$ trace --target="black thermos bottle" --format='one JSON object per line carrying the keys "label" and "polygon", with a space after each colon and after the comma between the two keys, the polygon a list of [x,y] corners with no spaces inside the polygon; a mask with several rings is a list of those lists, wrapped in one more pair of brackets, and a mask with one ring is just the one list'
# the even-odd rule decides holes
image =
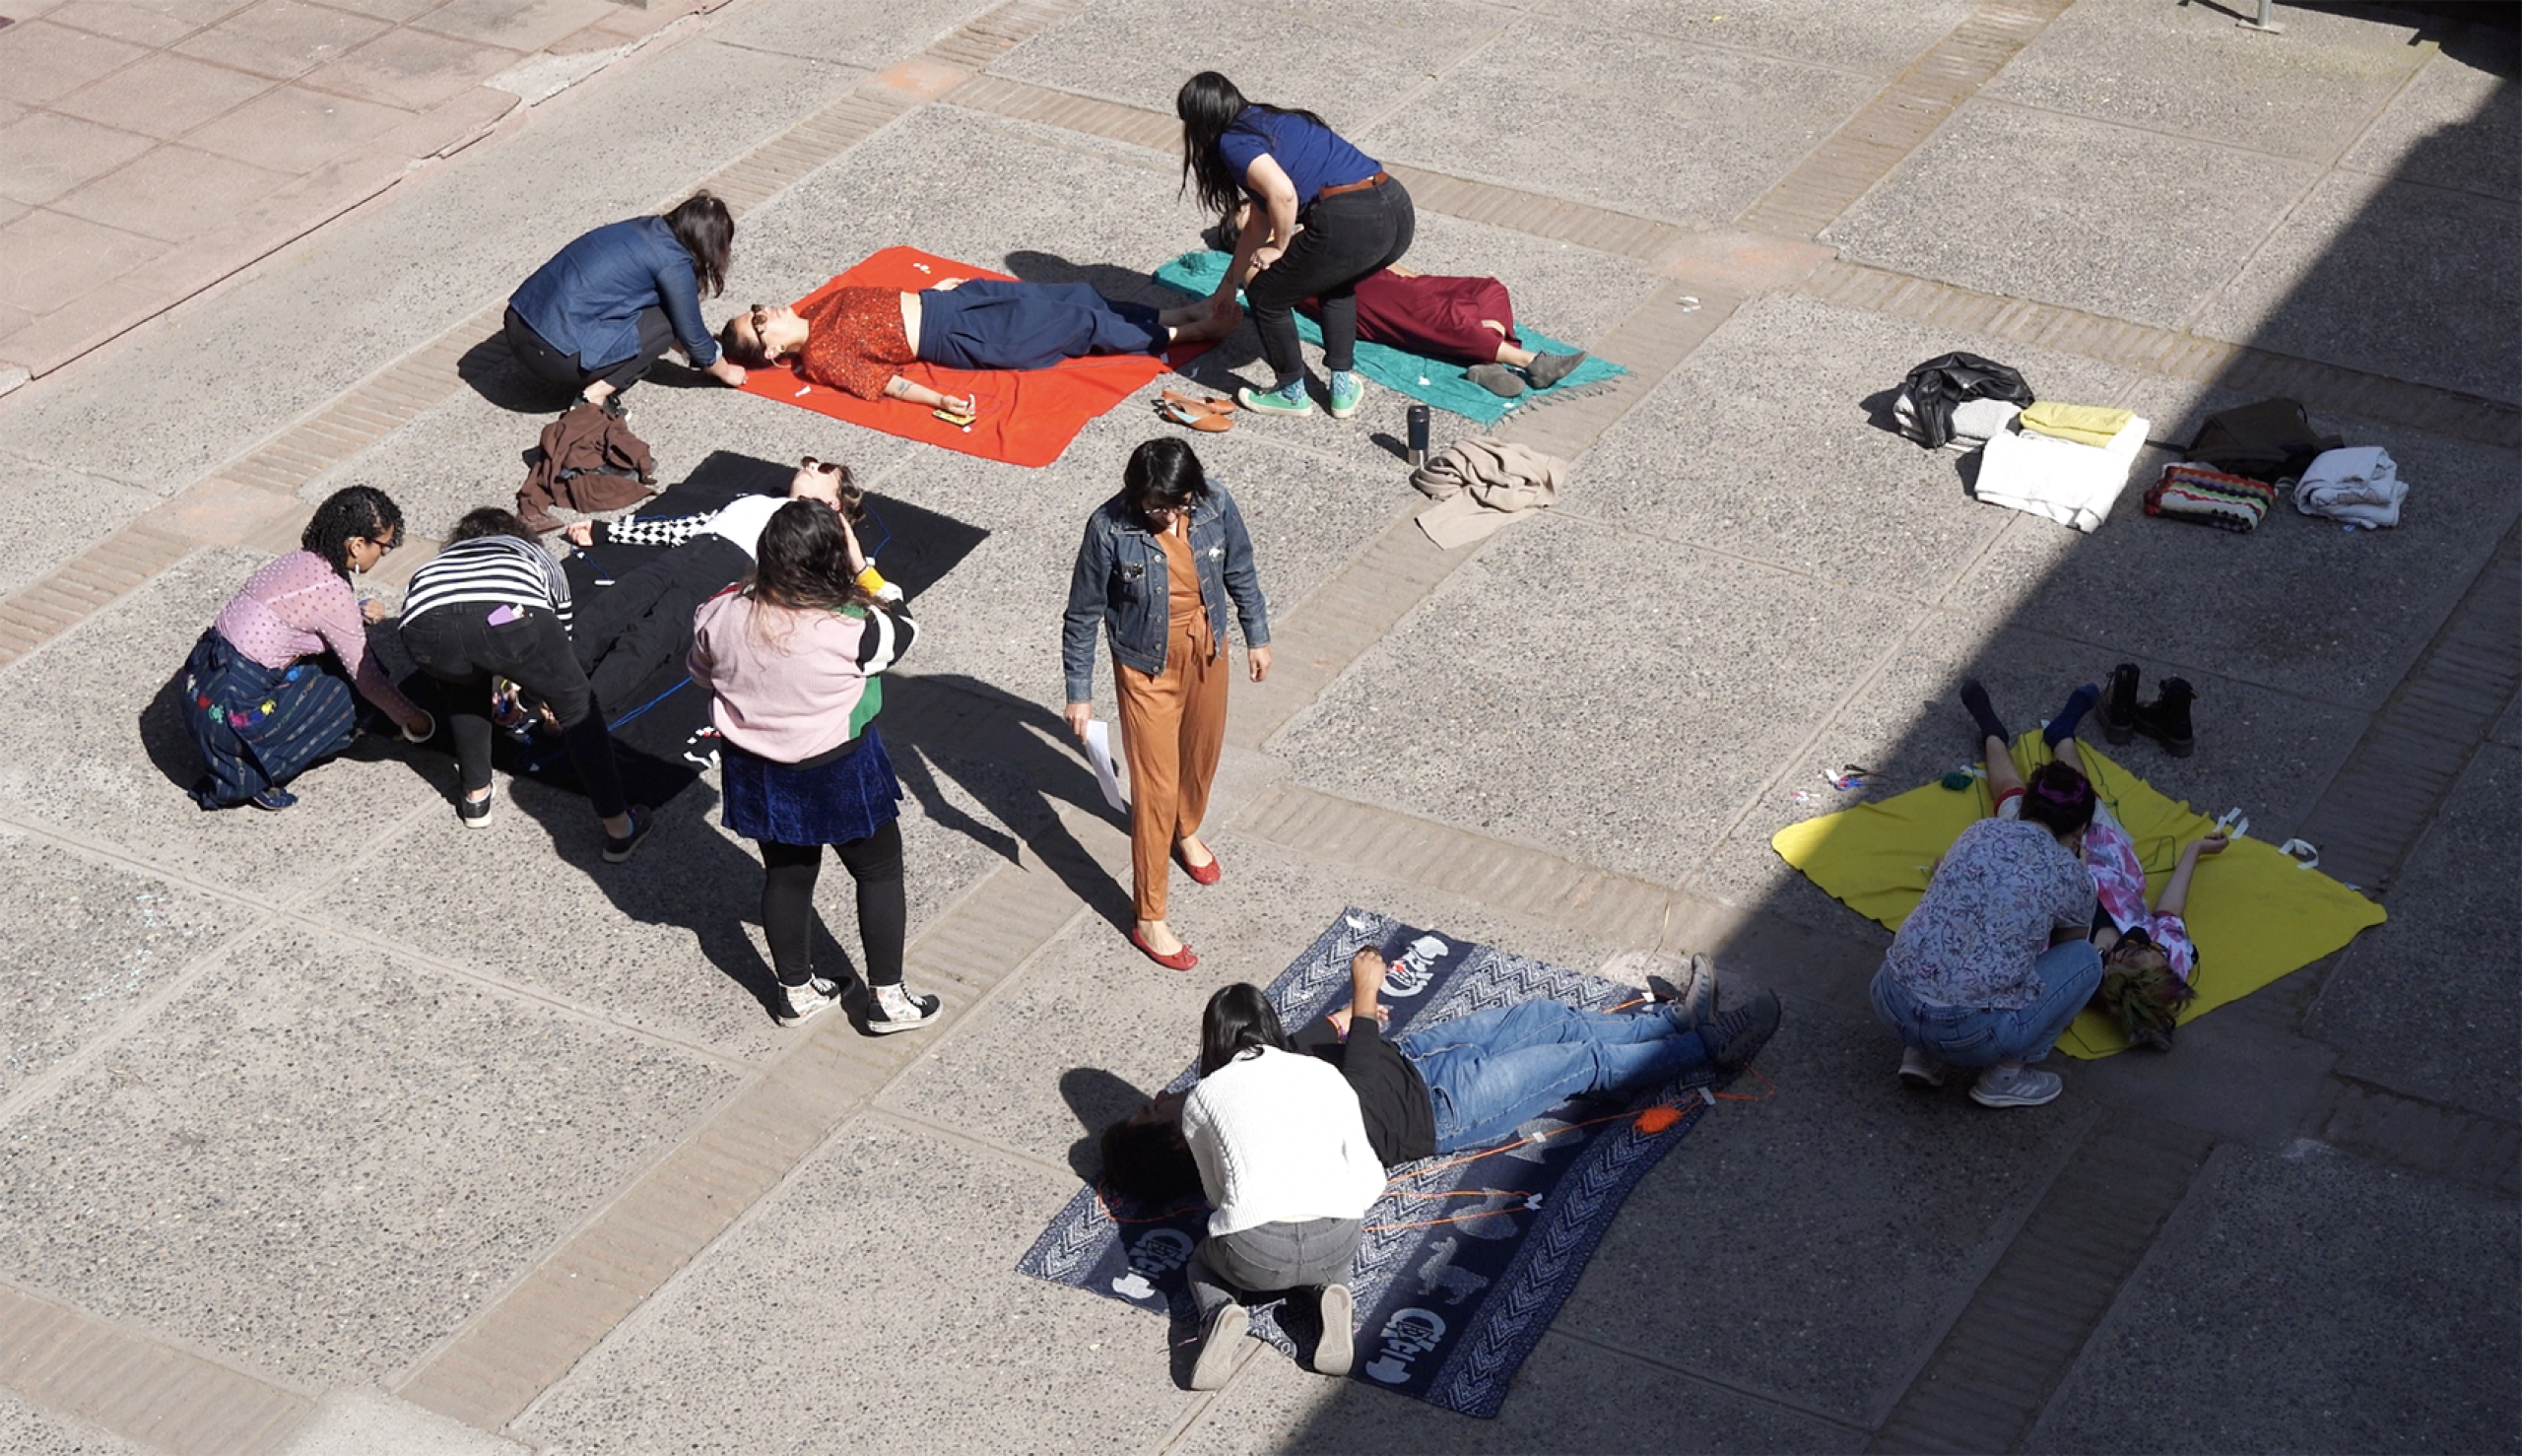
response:
{"label": "black thermos bottle", "polygon": [[1429,407],[1424,404],[1413,404],[1408,408],[1407,417],[1409,461],[1414,469],[1425,465],[1428,456],[1430,421]]}

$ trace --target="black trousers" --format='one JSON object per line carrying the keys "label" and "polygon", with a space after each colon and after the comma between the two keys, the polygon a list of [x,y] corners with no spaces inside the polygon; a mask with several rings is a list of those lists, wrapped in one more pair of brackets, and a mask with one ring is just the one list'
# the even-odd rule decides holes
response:
{"label": "black trousers", "polygon": [[628,709],[639,689],[660,667],[684,662],[692,645],[695,614],[699,604],[753,570],[753,561],[740,546],[722,537],[700,534],[615,579],[612,585],[581,593],[574,604],[572,647],[597,701]]}
{"label": "black trousers", "polygon": [[[855,881],[856,904],[866,979],[872,987],[900,983],[907,922],[901,840],[897,821],[889,821],[867,838],[834,846],[837,857]],[[812,895],[820,871],[822,846],[760,842],[766,874],[762,903],[762,920],[777,976],[784,985],[803,985],[811,975]]]}
{"label": "black trousers", "polygon": [[1267,362],[1281,382],[1300,372],[1302,360],[1294,314],[1297,302],[1317,297],[1326,369],[1344,372],[1353,369],[1357,331],[1356,283],[1403,258],[1415,237],[1415,206],[1399,179],[1389,179],[1376,187],[1317,199],[1307,212],[1303,229],[1282,258],[1250,280],[1244,292]]}
{"label": "black trousers", "polygon": [[628,359],[591,365],[582,363],[577,353],[562,353],[535,331],[512,307],[506,311],[503,329],[505,340],[515,360],[532,377],[575,392],[600,377],[620,393],[637,381],[676,342],[670,321],[661,306],[643,309],[637,318],[638,352]]}
{"label": "black trousers", "polygon": [[[449,687],[447,714],[458,755],[462,787],[467,795],[492,784],[492,720],[489,715],[490,679],[504,676],[550,704],[579,778],[600,818],[625,814],[627,805],[603,713],[558,616],[543,608],[503,609],[476,601],[441,606],[402,625],[403,645],[423,671]],[[488,617],[500,610],[515,610],[515,620],[493,626]]]}

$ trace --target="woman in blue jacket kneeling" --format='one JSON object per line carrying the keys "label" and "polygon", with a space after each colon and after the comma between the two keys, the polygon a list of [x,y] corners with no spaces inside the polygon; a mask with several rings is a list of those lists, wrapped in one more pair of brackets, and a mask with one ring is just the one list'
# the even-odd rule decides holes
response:
{"label": "woman in blue jacket kneeling", "polygon": [[734,223],[724,203],[704,190],[663,215],[617,222],[583,233],[529,277],[508,301],[503,336],[520,366],[537,379],[575,391],[587,402],[602,404],[636,382],[667,350],[679,347],[692,365],[733,387],[743,385],[747,371],[725,359],[700,317],[699,299],[722,291],[730,257]]}

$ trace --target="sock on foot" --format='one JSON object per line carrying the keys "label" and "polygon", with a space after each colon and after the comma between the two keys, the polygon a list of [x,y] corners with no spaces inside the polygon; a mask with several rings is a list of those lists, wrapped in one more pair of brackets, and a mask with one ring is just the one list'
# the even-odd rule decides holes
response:
{"label": "sock on foot", "polygon": [[2051,749],[2074,736],[2083,717],[2098,700],[2100,691],[2098,685],[2088,683],[2077,688],[2045,728],[2043,734],[2044,743]]}
{"label": "sock on foot", "polygon": [[1971,714],[1982,738],[1993,738],[2011,744],[2012,736],[1994,712],[1985,687],[1979,680],[1971,679],[1964,683],[1959,694],[1962,704]]}

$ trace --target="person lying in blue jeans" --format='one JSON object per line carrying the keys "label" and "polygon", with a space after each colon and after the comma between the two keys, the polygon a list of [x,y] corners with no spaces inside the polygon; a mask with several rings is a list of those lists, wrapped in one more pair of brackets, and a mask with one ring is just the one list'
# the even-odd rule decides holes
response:
{"label": "person lying in blue jeans", "polygon": [[[1371,946],[1352,958],[1353,999],[1287,1037],[1287,1048],[1333,1063],[1358,1096],[1369,1144],[1385,1167],[1502,1141],[1526,1122],[1572,1096],[1623,1098],[1707,1070],[1734,1071],[1752,1062],[1781,1022],[1781,1007],[1767,990],[1719,1014],[1713,965],[1704,956],[1692,957],[1687,982],[1638,1013],[1603,1013],[1552,1001],[1521,1002],[1416,1027],[1388,1039],[1378,1029],[1387,1010],[1378,1002],[1387,962]],[[1105,1179],[1117,1192],[1152,1201],[1174,1200],[1200,1188],[1198,1175],[1179,1129],[1180,1093],[1151,1099],[1102,1135]]]}

